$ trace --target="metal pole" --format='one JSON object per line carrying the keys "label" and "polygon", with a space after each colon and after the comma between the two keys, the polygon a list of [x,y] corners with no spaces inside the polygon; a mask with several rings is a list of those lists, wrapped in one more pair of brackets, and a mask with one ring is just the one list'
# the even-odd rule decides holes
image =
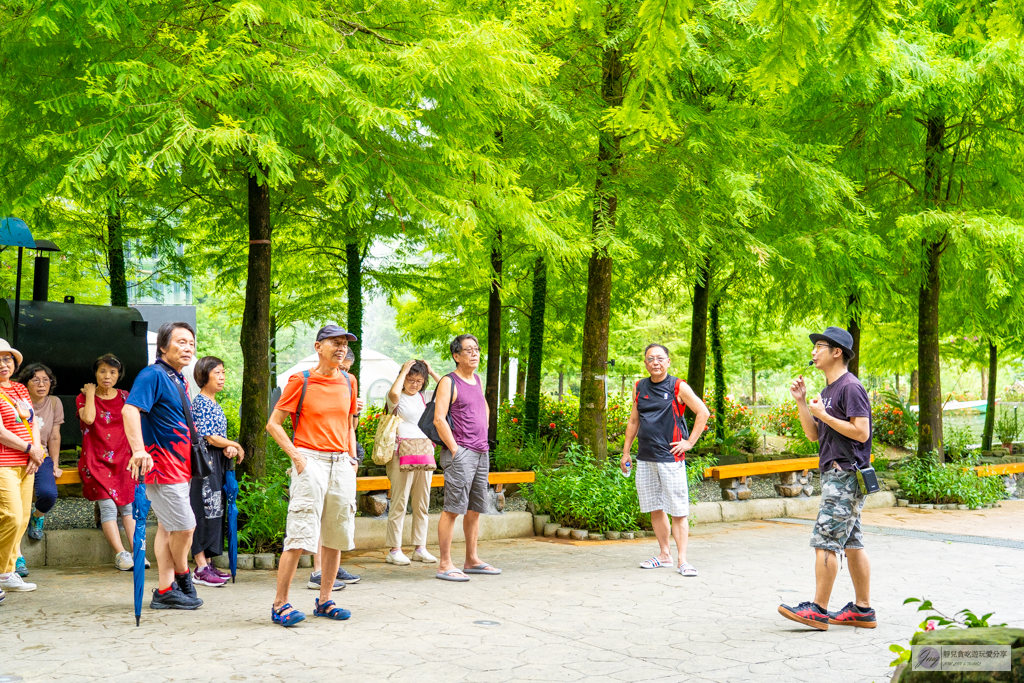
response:
{"label": "metal pole", "polygon": [[16,282],[16,289],[14,301],[14,325],[12,345],[16,349],[18,345],[19,335],[20,307],[21,279],[22,274],[23,252],[23,247],[18,247],[18,256]]}

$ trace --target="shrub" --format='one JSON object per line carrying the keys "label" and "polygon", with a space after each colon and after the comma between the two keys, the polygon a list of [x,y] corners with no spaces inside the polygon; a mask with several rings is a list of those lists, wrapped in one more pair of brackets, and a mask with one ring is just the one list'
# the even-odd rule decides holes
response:
{"label": "shrub", "polygon": [[[737,449],[750,452],[755,451],[759,444],[759,436],[756,430],[757,426],[753,413],[749,407],[726,397],[725,404],[724,424],[726,435],[725,445],[730,449]],[[715,412],[713,396],[707,395],[704,400],[711,414],[705,429],[706,434],[714,434],[716,422],[721,418]]]}
{"label": "shrub", "polygon": [[551,514],[554,519],[567,526],[591,530],[617,530],[624,531],[640,529],[643,521],[633,477],[623,477],[619,469],[618,458],[610,458],[599,464],[591,458],[589,452],[576,444],[571,444],[566,455],[567,463],[561,467],[538,471],[535,483],[523,487],[523,496],[537,508]]}
{"label": "shrub", "polygon": [[[567,526],[591,530],[610,530],[627,531],[650,527],[649,515],[640,512],[634,477],[623,477],[620,470],[620,457],[608,457],[603,463],[597,463],[591,456],[590,451],[574,443],[568,447],[564,464],[556,468],[544,468],[537,472],[536,483],[522,487],[523,496],[539,510],[551,514],[556,521]],[[703,469],[715,465],[716,459],[712,456],[694,456],[687,457],[687,472],[691,502],[696,502],[697,486],[702,479]]]}
{"label": "shrub", "polygon": [[803,431],[800,422],[798,409],[795,402],[790,401],[774,407],[761,417],[761,426],[768,432],[781,436],[795,436],[802,435]]}
{"label": "shrub", "polygon": [[964,504],[973,508],[1002,499],[1006,493],[1000,477],[979,477],[974,469],[976,457],[967,456],[955,463],[939,463],[936,452],[923,456],[902,459],[896,471],[896,479],[905,497],[913,503]]}
{"label": "shrub", "polygon": [[[566,442],[578,440],[578,436],[575,431],[579,405],[576,397],[567,394],[562,402],[546,394],[541,394],[538,421],[538,438]],[[520,447],[524,444],[523,421],[524,400],[515,403],[503,402],[499,408],[497,439],[501,443]]]}
{"label": "shrub", "polygon": [[238,510],[238,531],[239,551],[246,553],[274,552],[280,550],[285,533],[288,503],[288,491],[290,460],[273,440],[268,440],[267,463],[267,475],[261,480],[254,480],[244,475],[239,479]]}
{"label": "shrub", "polygon": [[1000,410],[995,427],[995,432],[998,439],[1001,444],[1005,444],[1014,442],[1018,440],[1022,430],[1022,426],[1018,418],[1018,413],[1016,408],[1012,409],[1004,408]]}
{"label": "shrub", "polygon": [[494,454],[496,471],[520,471],[533,470],[552,467],[556,462],[566,446],[565,442],[559,440],[543,438],[521,446],[511,443],[499,442]]}
{"label": "shrub", "polygon": [[357,429],[357,441],[363,446],[366,458],[363,464],[368,465],[373,465],[371,458],[373,450],[373,445],[376,432],[379,422],[385,411],[384,406],[372,405],[366,405],[360,419]]}
{"label": "shrub", "polygon": [[943,424],[944,451],[948,459],[953,460],[959,460],[967,456],[970,453],[969,446],[974,438],[970,429],[967,425],[960,425],[949,422]]}
{"label": "shrub", "polygon": [[886,402],[875,403],[872,408],[873,438],[881,443],[895,447],[905,447],[912,442],[915,431],[907,414],[903,407]]}

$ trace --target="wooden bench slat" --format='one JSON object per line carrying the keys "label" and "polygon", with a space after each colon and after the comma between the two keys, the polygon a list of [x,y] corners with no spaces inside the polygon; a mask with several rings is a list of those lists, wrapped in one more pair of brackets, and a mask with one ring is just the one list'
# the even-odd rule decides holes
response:
{"label": "wooden bench slat", "polygon": [[1003,464],[998,464],[982,465],[975,468],[978,476],[992,476],[1024,472],[1024,463],[1007,463]]}
{"label": "wooden bench slat", "polygon": [[710,468],[712,478],[716,480],[757,475],[796,471],[801,471],[807,469],[815,469],[818,465],[818,457],[803,458],[731,465],[717,466]]}
{"label": "wooden bench slat", "polygon": [[[535,481],[535,472],[529,471],[527,472],[495,472],[489,474],[489,483],[499,485],[514,483],[531,483]],[[390,489],[390,480],[384,476],[357,477],[357,491],[381,491]],[[57,478],[56,483],[61,485],[82,483],[79,471],[73,468],[68,468],[63,470],[61,477]],[[440,474],[433,474],[431,487],[440,487],[444,485],[444,477]]]}

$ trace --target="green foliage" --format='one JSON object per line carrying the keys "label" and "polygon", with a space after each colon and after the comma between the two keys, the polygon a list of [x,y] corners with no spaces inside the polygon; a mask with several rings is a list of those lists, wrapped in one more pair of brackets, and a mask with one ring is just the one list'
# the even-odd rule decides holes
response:
{"label": "green foliage", "polygon": [[267,475],[258,481],[244,475],[240,476],[237,502],[239,513],[239,528],[238,532],[239,552],[248,553],[277,552],[281,547],[286,529],[290,460],[272,440],[268,448],[267,465]]}
{"label": "green foliage", "polygon": [[960,460],[968,457],[970,450],[968,447],[973,440],[973,435],[970,429],[967,425],[950,422],[945,422],[943,426],[944,452],[947,460]]}
{"label": "green foliage", "polygon": [[377,428],[381,418],[385,414],[384,406],[378,405],[366,405],[361,416],[356,432],[357,441],[362,445],[366,455],[366,460],[363,465],[372,465],[370,457],[373,452],[373,445]]}
{"label": "green foliage", "polygon": [[513,442],[499,442],[494,454],[496,470],[501,471],[520,471],[533,470],[553,467],[567,447],[566,442],[555,439],[546,439],[542,438],[528,442],[520,447]]}
{"label": "green foliage", "polygon": [[1018,411],[1016,407],[1012,409],[1001,407],[995,428],[995,433],[999,442],[1003,444],[1017,441],[1020,437],[1023,425],[1018,417]]}
{"label": "green foliage", "polygon": [[[979,617],[976,613],[969,609],[960,610],[954,616],[948,616],[936,610],[930,600],[915,598],[911,597],[906,599],[903,604],[921,603],[917,608],[917,612],[930,612],[918,626],[918,633],[932,631],[939,627],[946,628],[976,628],[1005,627],[1007,623],[997,624],[989,624],[988,620],[992,617],[994,613],[988,613]],[[912,651],[910,647],[905,648],[898,644],[891,644],[889,650],[898,656],[890,664],[891,668],[910,661]]]}
{"label": "green foliage", "polygon": [[912,443],[915,437],[916,431],[908,415],[901,406],[884,403],[876,403],[872,406],[873,438],[880,443],[896,447],[905,447]]}
{"label": "green foliage", "polygon": [[[542,440],[558,443],[568,443],[577,439],[575,428],[578,412],[578,399],[570,395],[564,396],[562,401],[543,393],[540,397],[538,437]],[[515,403],[505,402],[499,407],[498,430],[498,442],[510,446],[521,447],[525,445],[523,425],[524,420],[522,400]]]}
{"label": "green foliage", "polygon": [[[726,396],[723,401],[724,409],[724,438],[715,441],[720,444],[724,444],[730,449],[751,452],[755,451],[760,444],[760,439],[756,429],[757,425],[752,411],[749,407]],[[705,434],[715,434],[720,418],[715,408],[709,407],[711,414],[705,429]]]}
{"label": "green foliage", "polygon": [[977,459],[967,456],[954,463],[940,463],[935,452],[924,456],[916,456],[900,460],[896,472],[896,479],[905,497],[913,503],[952,504],[963,504],[975,509],[984,504],[992,503],[1005,497],[1005,490],[999,477],[979,477],[974,468]]}
{"label": "green foliage", "polygon": [[797,436],[803,433],[796,402],[790,401],[773,407],[760,418],[762,428],[771,433],[781,436]]}
{"label": "green foliage", "polygon": [[644,524],[645,516],[640,513],[634,477],[622,477],[617,458],[612,457],[599,464],[579,445],[571,444],[566,455],[566,464],[557,468],[538,471],[535,483],[522,488],[524,497],[535,505],[536,509],[551,514],[555,520],[567,526],[591,530],[613,530],[626,531],[640,529]]}

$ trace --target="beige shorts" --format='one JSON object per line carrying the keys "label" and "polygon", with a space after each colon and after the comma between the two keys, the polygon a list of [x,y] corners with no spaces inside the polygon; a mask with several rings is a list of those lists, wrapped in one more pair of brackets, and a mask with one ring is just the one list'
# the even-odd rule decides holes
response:
{"label": "beige shorts", "polygon": [[306,466],[300,475],[293,467],[290,471],[289,501],[284,546],[285,551],[299,549],[315,554],[321,537],[325,548],[347,551],[354,548],[354,524],[356,505],[356,483],[355,460],[349,457],[347,453],[323,453],[299,447],[298,452],[306,457]]}

